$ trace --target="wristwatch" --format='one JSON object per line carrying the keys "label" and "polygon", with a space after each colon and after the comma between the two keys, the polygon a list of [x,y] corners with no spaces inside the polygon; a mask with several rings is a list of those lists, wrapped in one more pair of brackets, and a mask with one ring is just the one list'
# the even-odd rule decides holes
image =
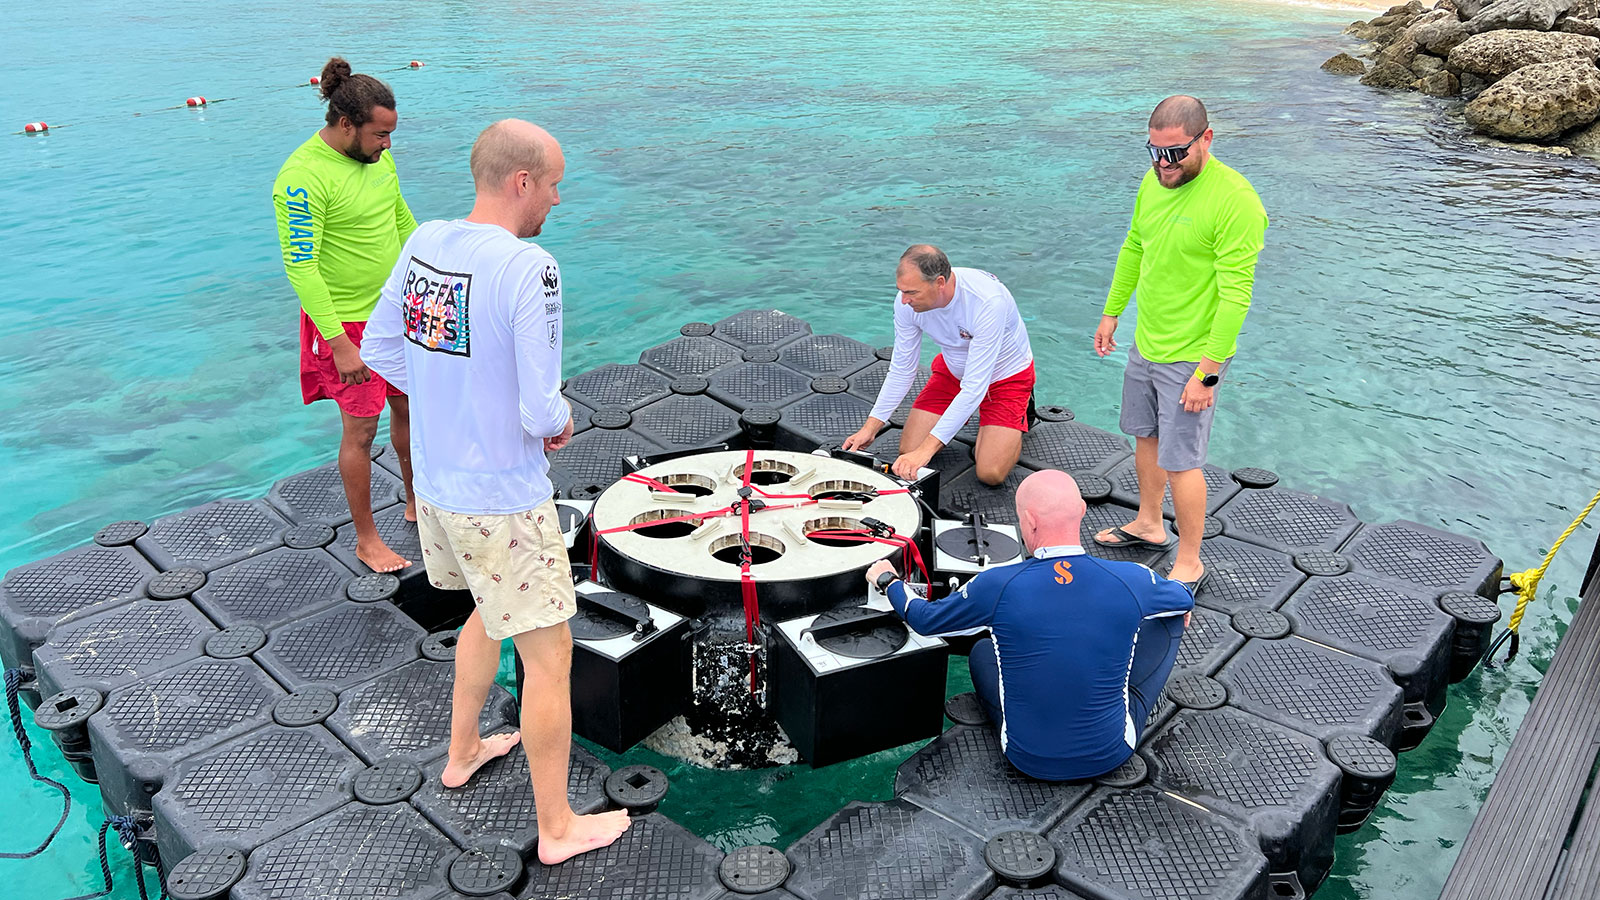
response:
{"label": "wristwatch", "polygon": [[1215,387],[1220,381],[1220,373],[1206,373],[1201,369],[1197,367],[1193,377],[1200,382],[1204,387]]}
{"label": "wristwatch", "polygon": [[878,590],[883,593],[887,593],[888,587],[894,582],[900,580],[898,576],[892,572],[883,572],[877,579],[875,583]]}

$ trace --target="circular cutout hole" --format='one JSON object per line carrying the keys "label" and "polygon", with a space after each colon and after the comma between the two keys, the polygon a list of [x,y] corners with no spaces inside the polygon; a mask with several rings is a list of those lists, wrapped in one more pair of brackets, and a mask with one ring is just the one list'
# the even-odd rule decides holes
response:
{"label": "circular cutout hole", "polygon": [[[658,539],[686,537],[701,523],[702,519],[692,519],[681,521],[662,521],[693,515],[689,510],[667,508],[650,510],[633,517],[629,522],[630,526],[646,525],[644,527],[632,529],[632,533],[646,537]],[[657,522],[661,524],[645,524]]]}
{"label": "circular cutout hole", "polygon": [[708,496],[716,490],[716,482],[711,478],[701,475],[689,473],[671,474],[662,477],[657,480],[673,489],[673,491],[698,497]]}
{"label": "circular cutout hole", "polygon": [[[799,469],[791,464],[777,460],[755,460],[751,469],[750,482],[755,485],[773,485],[787,482],[799,473]],[[745,467],[742,463],[734,469],[734,475],[742,480],[745,474]]]}
{"label": "circular cutout hole", "polygon": [[[749,539],[751,547],[752,565],[759,565],[775,561],[784,555],[786,548],[782,542],[770,536],[756,532],[750,532]],[[719,560],[736,566],[741,563],[741,539],[739,535],[731,534],[719,538],[712,542],[709,548],[712,555]]]}
{"label": "circular cutout hole", "polygon": [[858,538],[843,536],[818,536],[814,532],[845,531],[861,531],[866,530],[859,519],[831,516],[807,520],[802,527],[802,531],[810,541],[822,546],[837,547],[852,547],[862,545],[865,541]]}
{"label": "circular cutout hole", "polygon": [[840,499],[856,499],[856,495],[874,493],[876,488],[868,484],[852,480],[842,479],[820,481],[809,489],[810,496],[817,500]]}

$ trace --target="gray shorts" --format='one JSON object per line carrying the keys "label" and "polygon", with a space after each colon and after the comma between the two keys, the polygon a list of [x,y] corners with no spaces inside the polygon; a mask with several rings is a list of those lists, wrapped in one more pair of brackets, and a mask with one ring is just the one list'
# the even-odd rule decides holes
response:
{"label": "gray shorts", "polygon": [[[1198,413],[1185,412],[1180,399],[1185,385],[1194,375],[1198,362],[1155,363],[1144,358],[1135,347],[1131,347],[1125,372],[1119,426],[1129,436],[1158,438],[1158,465],[1166,471],[1184,471],[1201,467],[1205,462],[1215,405]],[[1225,375],[1229,361],[1224,361],[1220,372]]]}

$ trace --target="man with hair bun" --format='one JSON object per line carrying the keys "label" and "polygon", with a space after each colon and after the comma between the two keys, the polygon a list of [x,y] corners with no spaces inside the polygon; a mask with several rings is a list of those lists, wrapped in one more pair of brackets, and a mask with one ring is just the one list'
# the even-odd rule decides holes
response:
{"label": "man with hair bun", "polygon": [[933,360],[931,378],[915,399],[900,436],[899,454],[891,471],[909,480],[977,414],[979,427],[974,453],[977,479],[989,485],[1001,485],[1019,458],[1036,376],[1028,334],[1011,293],[994,274],[974,268],[953,268],[942,249],[919,243],[904,251],[896,271],[897,301],[894,313],[895,339],[890,367],[866,423],[842,444],[847,451],[868,448],[914,383],[924,334],[934,340],[941,352]]}
{"label": "man with hair bun", "polygon": [[412,563],[390,549],[376,531],[371,505],[371,449],[386,400],[391,410],[390,435],[405,481],[408,521],[417,519],[412,495],[409,408],[406,396],[366,367],[359,354],[364,328],[403,243],[417,226],[402,196],[392,156],[387,153],[397,121],[394,95],[388,86],[370,75],[352,74],[349,62],[335,56],[323,67],[319,88],[327,104],[326,125],[297,148],[281,167],[274,186],[273,199],[285,272],[301,303],[300,381],[304,403],[331,398],[340,409],[342,426],[338,463],[356,535],[358,558],[375,572],[394,572]]}
{"label": "man with hair bun", "polygon": [[1152,161],[1138,189],[1132,217],[1094,339],[1095,350],[1102,358],[1117,348],[1114,337],[1119,317],[1133,298],[1137,307],[1136,333],[1125,370],[1120,415],[1121,430],[1134,437],[1140,507],[1133,521],[1100,531],[1093,539],[1102,546],[1171,547],[1163,515],[1163,498],[1169,484],[1179,537],[1169,576],[1199,593],[1206,571],[1199,555],[1208,494],[1203,472],[1218,387],[1224,379],[1252,298],[1254,272],[1268,222],[1260,199],[1247,179],[1209,154],[1213,137],[1204,105],[1194,97],[1179,95],[1162,100],[1149,118],[1147,148]]}
{"label": "man with hair bun", "polygon": [[525,667],[520,737],[527,756],[539,827],[538,858],[547,865],[610,844],[629,827],[625,810],[580,816],[571,809],[567,792],[571,737],[571,633],[567,623],[577,605],[545,453],[565,446],[573,434],[572,410],[560,393],[563,305],[560,270],[550,253],[524,239],[538,235],[558,197],[565,161],[556,139],[530,122],[510,119],[491,124],[477,139],[469,157],[477,198],[466,219],[425,222],[406,243],[369,324],[363,359],[410,396],[418,425],[415,449],[419,526],[429,580],[442,589],[469,589],[476,603],[456,646],[449,761],[439,777],[446,788],[462,787],[482,765],[514,748],[518,734],[480,737],[479,716],[499,668],[501,642],[510,638]]}

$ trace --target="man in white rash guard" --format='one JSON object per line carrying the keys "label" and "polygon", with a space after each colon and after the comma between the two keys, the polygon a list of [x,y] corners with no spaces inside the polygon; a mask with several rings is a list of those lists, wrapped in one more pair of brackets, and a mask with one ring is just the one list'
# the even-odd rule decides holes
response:
{"label": "man in white rash guard", "polygon": [[979,423],[975,452],[977,478],[990,486],[1002,483],[1018,461],[1035,379],[1029,336],[1010,291],[991,273],[973,268],[952,268],[945,254],[936,246],[921,244],[910,247],[901,257],[896,276],[895,341],[890,368],[866,423],[843,443],[844,450],[860,450],[870,446],[915,381],[923,335],[932,338],[942,351],[933,360],[931,377],[914,402],[900,437],[900,453],[891,470],[902,478],[911,479],[978,413]]}

